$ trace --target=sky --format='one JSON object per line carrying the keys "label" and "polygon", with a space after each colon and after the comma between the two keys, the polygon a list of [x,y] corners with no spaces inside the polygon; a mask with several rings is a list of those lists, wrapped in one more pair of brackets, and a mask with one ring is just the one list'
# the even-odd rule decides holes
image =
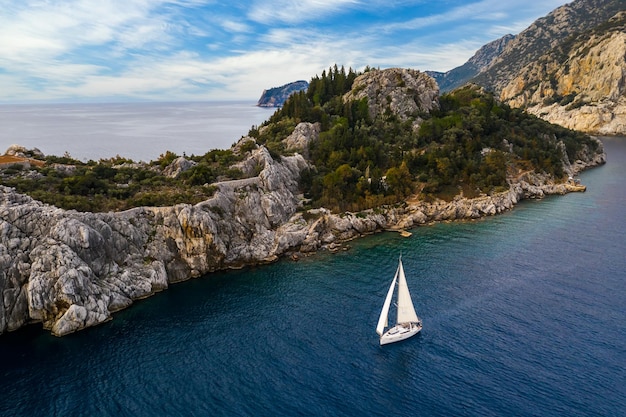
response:
{"label": "sky", "polygon": [[568,1],[562,0],[370,0],[227,0],[0,0],[0,103],[73,102],[258,100],[264,90],[298,80],[309,80],[334,64],[359,71],[368,66],[376,68],[402,67],[423,70],[446,71],[463,64],[483,45],[508,33],[517,34],[539,18]]}

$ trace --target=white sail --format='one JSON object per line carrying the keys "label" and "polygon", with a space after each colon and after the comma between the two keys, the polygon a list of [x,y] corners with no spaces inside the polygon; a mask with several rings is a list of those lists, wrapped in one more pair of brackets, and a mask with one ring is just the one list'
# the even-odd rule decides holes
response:
{"label": "white sail", "polygon": [[387,294],[378,322],[376,330],[378,334],[382,336],[385,328],[388,324],[388,314],[391,303],[392,298],[394,291],[399,269],[398,268],[395,275]]}
{"label": "white sail", "polygon": [[398,310],[397,323],[419,322],[419,320],[415,311],[407,284],[402,263],[400,259],[398,277]]}

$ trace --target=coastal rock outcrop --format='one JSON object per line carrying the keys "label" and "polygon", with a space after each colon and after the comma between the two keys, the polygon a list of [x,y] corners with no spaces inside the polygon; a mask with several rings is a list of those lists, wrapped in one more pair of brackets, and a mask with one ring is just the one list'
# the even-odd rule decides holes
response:
{"label": "coastal rock outcrop", "polygon": [[265,165],[258,177],[215,184],[218,189],[212,198],[194,206],[183,204],[171,207],[142,207],[118,213],[86,213],[63,210],[41,203],[4,186],[0,187],[0,290],[3,296],[0,300],[0,333],[16,329],[30,322],[41,322],[56,335],[62,335],[109,320],[111,313],[165,288],[170,284],[220,269],[270,261],[294,244],[291,240],[277,236],[277,230],[293,216],[298,205],[296,194],[300,171],[308,165],[302,156],[283,157],[281,161],[274,161],[265,148],[258,148],[251,157]]}

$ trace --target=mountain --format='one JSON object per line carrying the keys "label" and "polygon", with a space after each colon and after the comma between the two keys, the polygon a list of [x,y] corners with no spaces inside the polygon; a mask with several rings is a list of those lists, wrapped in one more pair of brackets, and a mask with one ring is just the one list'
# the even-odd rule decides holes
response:
{"label": "mountain", "polygon": [[552,53],[543,55],[538,59],[522,68],[517,75],[508,82],[500,84],[500,98],[511,106],[525,108],[528,112],[551,122],[573,129],[590,133],[609,135],[626,135],[626,12],[620,12],[612,18],[591,30],[585,31],[569,38],[553,49]]}
{"label": "mountain", "polygon": [[300,80],[277,87],[272,88],[268,90],[264,90],[260,98],[257,103],[257,106],[264,107],[281,107],[290,95],[308,88],[308,82]]}
{"label": "mountain", "polygon": [[512,39],[490,66],[475,77],[473,81],[499,93],[524,67],[535,62],[545,55],[550,54],[560,45],[569,41],[580,33],[591,30],[606,22],[619,12],[625,10],[625,4],[623,0],[577,0],[556,9],[544,17],[537,20],[526,29]]}
{"label": "mountain", "polygon": [[436,80],[439,86],[442,91],[450,91],[461,86],[484,70],[488,68],[493,62],[503,51],[510,41],[514,39],[514,35],[508,34],[503,37],[487,44],[482,47],[464,64],[444,73],[433,71],[427,71],[428,74]]}
{"label": "mountain", "polygon": [[626,6],[623,0],[577,0],[556,9],[538,20],[514,37],[505,37],[484,46],[465,64],[441,75],[435,75],[443,91],[450,90],[470,81],[496,93],[502,101],[514,107],[521,107],[544,119],[563,126],[589,133],[626,135],[626,110],[625,103],[626,67],[623,14]]}

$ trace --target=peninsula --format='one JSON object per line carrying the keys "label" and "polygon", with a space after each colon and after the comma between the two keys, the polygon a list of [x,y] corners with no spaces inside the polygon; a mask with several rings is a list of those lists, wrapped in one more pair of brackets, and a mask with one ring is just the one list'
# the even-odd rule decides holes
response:
{"label": "peninsula", "polygon": [[[519,200],[572,191],[566,180],[581,170],[606,162],[601,143],[588,136],[555,126],[502,104],[474,85],[440,96],[436,82],[424,72],[408,69],[368,70],[360,74],[333,67],[325,76],[312,78],[309,89],[293,95],[277,113],[228,150],[207,152],[204,156],[184,158],[168,153],[147,167],[122,159],[85,163],[48,157],[46,165],[10,166],[1,172],[5,186],[0,186],[0,334],[35,322],[59,336],[107,321],[116,312],[175,283],[223,269],[270,262],[284,255],[309,254],[321,249],[335,249],[348,240],[382,230],[401,230],[438,221],[480,218],[512,209]],[[103,210],[78,211],[72,204],[86,204],[106,198],[115,204]],[[14,147],[13,156],[35,159],[42,157],[36,152]],[[157,186],[159,198],[172,198],[173,204],[149,194],[150,186]]]}

